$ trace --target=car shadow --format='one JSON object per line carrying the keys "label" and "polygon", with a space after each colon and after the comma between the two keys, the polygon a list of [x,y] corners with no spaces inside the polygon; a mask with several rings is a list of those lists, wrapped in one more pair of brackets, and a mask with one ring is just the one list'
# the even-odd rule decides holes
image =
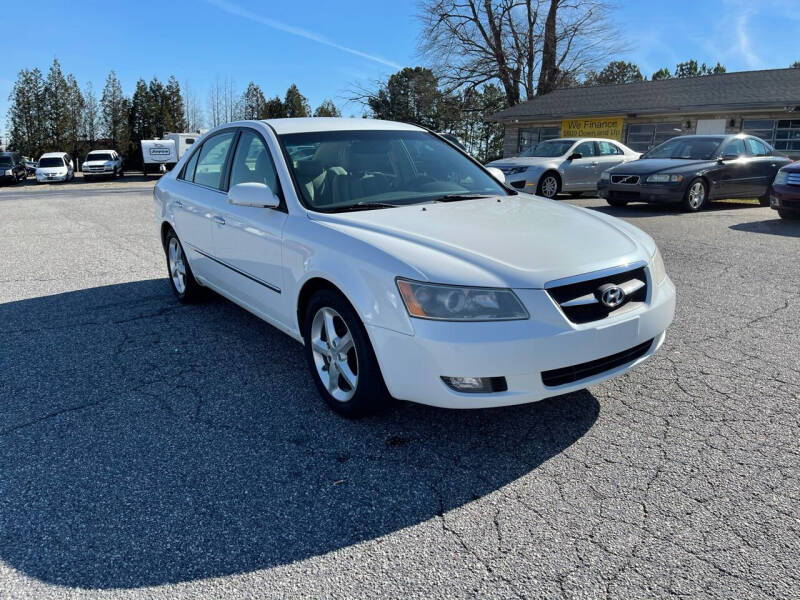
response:
{"label": "car shadow", "polygon": [[740,231],[790,237],[800,237],[800,221],[787,220],[778,218],[760,221],[741,223],[730,226],[730,229]]}
{"label": "car shadow", "polygon": [[525,406],[476,411],[450,411],[403,403],[380,415],[352,422],[331,413],[316,395],[299,344],[238,307],[215,296],[198,305],[182,306],[174,300],[163,278],[107,286],[0,304],[0,322],[4,327],[0,361],[0,561],[47,583],[82,588],[135,588],[252,571],[317,556],[430,520],[448,511],[492,493],[532,471],[582,437],[598,419],[599,403],[587,390]]}
{"label": "car shadow", "polygon": [[[683,210],[680,204],[631,203],[623,207],[613,207],[609,205],[587,206],[587,208],[617,217],[632,218],[652,217],[664,214],[671,214],[692,216],[693,214]],[[744,209],[761,208],[757,202],[739,202],[720,200],[716,200],[709,203],[701,212],[706,213],[712,213],[718,211],[737,209]]]}

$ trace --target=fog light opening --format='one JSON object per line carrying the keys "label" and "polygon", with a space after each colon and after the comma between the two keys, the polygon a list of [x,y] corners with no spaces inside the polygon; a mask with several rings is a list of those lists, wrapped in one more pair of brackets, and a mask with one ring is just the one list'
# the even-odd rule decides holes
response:
{"label": "fog light opening", "polygon": [[508,387],[505,377],[452,377],[442,376],[441,378],[446,385],[453,390],[460,393],[485,393],[502,392],[507,391]]}

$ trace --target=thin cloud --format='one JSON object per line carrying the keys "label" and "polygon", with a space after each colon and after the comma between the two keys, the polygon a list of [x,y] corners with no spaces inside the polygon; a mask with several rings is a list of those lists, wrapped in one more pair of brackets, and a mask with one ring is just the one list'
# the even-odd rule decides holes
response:
{"label": "thin cloud", "polygon": [[269,18],[258,15],[226,0],[205,0],[209,3],[231,14],[260,24],[267,27],[278,30],[328,46],[395,69],[400,69],[401,65],[386,59],[335,43],[316,33],[279,22]]}
{"label": "thin cloud", "polygon": [[753,68],[762,66],[763,62],[760,57],[756,54],[752,47],[751,39],[748,31],[747,26],[750,15],[746,13],[737,16],[737,40],[739,53],[741,54],[749,67]]}

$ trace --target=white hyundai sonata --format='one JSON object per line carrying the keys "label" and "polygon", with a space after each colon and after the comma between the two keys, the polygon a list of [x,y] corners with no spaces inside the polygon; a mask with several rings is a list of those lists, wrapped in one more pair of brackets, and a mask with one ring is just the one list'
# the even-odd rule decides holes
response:
{"label": "white hyundai sonata", "polygon": [[303,343],[310,371],[321,394],[331,408],[350,417],[373,411],[390,397],[443,407],[462,408],[490,407],[530,402],[576,390],[616,376],[647,359],[661,344],[675,311],[675,292],[653,239],[636,227],[605,214],[520,193],[500,183],[491,172],[443,138],[416,126],[376,120],[311,118],[232,122],[209,131],[154,188],[156,214],[173,290],[182,303],[202,298],[202,287],[211,288]]}

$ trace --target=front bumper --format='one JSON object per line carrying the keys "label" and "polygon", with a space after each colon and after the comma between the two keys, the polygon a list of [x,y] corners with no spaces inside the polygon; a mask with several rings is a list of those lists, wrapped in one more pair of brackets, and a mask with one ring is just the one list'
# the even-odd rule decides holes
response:
{"label": "front bumper", "polygon": [[800,189],[798,186],[780,185],[772,185],[770,192],[770,204],[771,208],[800,213]]}
{"label": "front bumper", "polygon": [[[411,336],[376,326],[368,326],[368,331],[388,389],[394,398],[448,408],[485,408],[527,403],[585,388],[623,373],[651,356],[663,342],[667,328],[675,316],[675,289],[668,277],[662,284],[653,287],[649,301],[639,308],[619,316],[581,325],[570,324],[546,291],[536,289],[514,290],[533,318],[525,321],[466,323],[443,322],[413,319],[415,334]],[[646,353],[633,361],[574,382],[552,387],[544,384],[541,372],[587,363],[628,350],[649,340],[654,341]],[[442,377],[506,377],[508,391],[493,393],[458,393],[441,381]]]}
{"label": "front bumper", "polygon": [[625,184],[614,184],[609,181],[600,180],[597,185],[598,187],[598,195],[603,198],[610,199],[625,200],[631,202],[676,203],[682,201],[684,194],[683,186],[678,184],[672,185],[644,184],[629,185]]}
{"label": "front bumper", "polygon": [[37,175],[36,179],[38,183],[43,183],[62,182],[67,180],[68,174],[53,176]]}
{"label": "front bumper", "polygon": [[17,180],[17,179],[16,175],[7,175],[4,174],[0,175],[0,182],[6,183],[9,182],[13,182]]}

